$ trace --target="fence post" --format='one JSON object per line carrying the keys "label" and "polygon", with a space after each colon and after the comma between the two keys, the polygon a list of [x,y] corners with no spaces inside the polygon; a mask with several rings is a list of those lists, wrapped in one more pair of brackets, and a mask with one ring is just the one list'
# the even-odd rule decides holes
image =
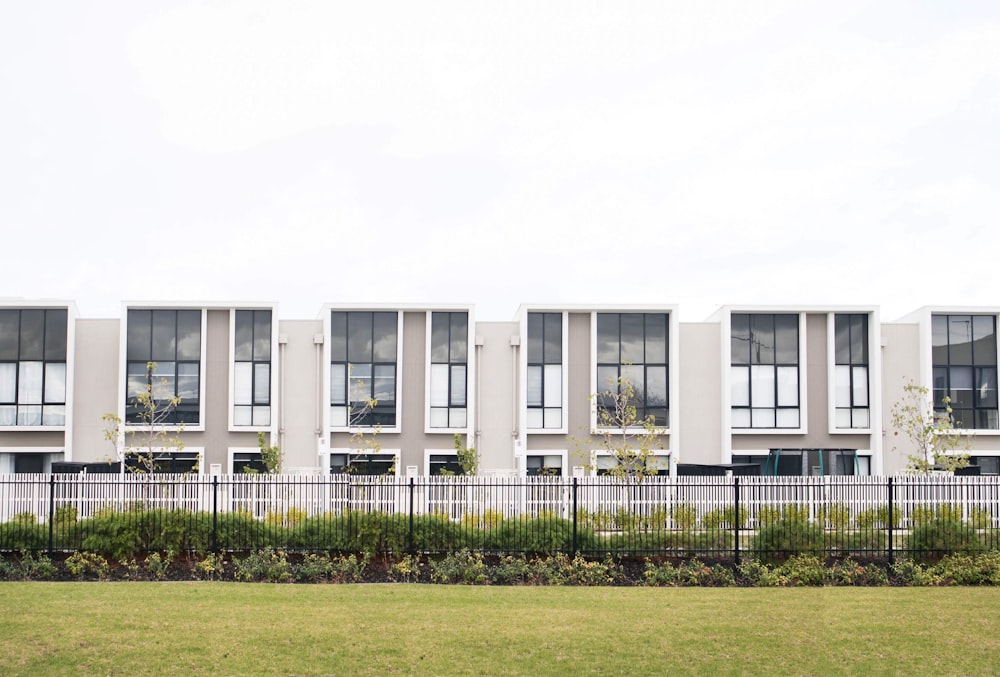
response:
{"label": "fence post", "polygon": [[408,539],[408,551],[411,555],[414,554],[414,489],[415,481],[412,475],[409,479],[409,516]]}
{"label": "fence post", "polygon": [[54,474],[49,474],[49,503],[48,520],[49,524],[48,537],[48,554],[51,558],[53,552],[54,536],[54,495],[55,479]]}
{"label": "fence post", "polygon": [[578,525],[577,509],[578,491],[578,478],[574,476],[572,479],[572,541],[572,555],[576,553],[578,549],[578,535],[577,531]]}
{"label": "fence post", "polygon": [[740,547],[740,526],[741,522],[740,507],[740,485],[738,476],[734,476],[734,536],[734,549],[735,565],[741,564]]}
{"label": "fence post", "polygon": [[217,552],[217,523],[218,511],[217,507],[218,489],[218,477],[214,474],[213,476],[212,515],[212,552]]}
{"label": "fence post", "polygon": [[893,532],[894,514],[894,500],[893,477],[889,475],[887,484],[888,492],[887,524],[888,532],[888,560],[890,564],[894,564],[894,551],[893,544],[894,536]]}

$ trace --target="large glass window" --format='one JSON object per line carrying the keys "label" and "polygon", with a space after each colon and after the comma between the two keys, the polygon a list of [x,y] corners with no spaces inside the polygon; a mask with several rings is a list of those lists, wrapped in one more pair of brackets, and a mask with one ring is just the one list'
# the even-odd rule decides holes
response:
{"label": "large glass window", "polygon": [[849,476],[870,474],[870,457],[860,456],[852,449],[771,449],[765,462],[763,474],[771,476]]}
{"label": "large glass window", "polygon": [[[198,424],[200,420],[201,342],[201,324],[202,312],[198,310],[129,310],[127,316],[127,362],[126,423],[149,423],[142,419],[138,397],[144,393],[150,393],[158,408],[157,421],[164,424]],[[169,404],[175,397],[178,401],[176,405]]]}
{"label": "large glass window", "polygon": [[396,475],[396,455],[391,453],[330,453],[330,474],[379,475]]}
{"label": "large glass window", "polygon": [[468,312],[433,312],[431,330],[430,397],[430,428],[465,428],[467,424],[468,358]]}
{"label": "large glass window", "polygon": [[397,421],[396,401],[398,324],[398,314],[394,312],[344,312],[334,311],[331,315],[331,374],[330,389],[331,423],[334,427],[377,426],[394,427]]}
{"label": "large glass window", "polygon": [[562,313],[528,313],[527,378],[527,425],[529,429],[560,429],[562,425]]}
{"label": "large glass window", "polygon": [[628,383],[634,392],[632,404],[636,411],[636,426],[651,416],[655,426],[669,426],[668,357],[668,313],[598,313],[596,321],[597,343],[596,347],[597,389],[599,394],[597,406],[610,414],[614,418],[614,401],[606,393],[620,393],[622,384]]}
{"label": "large glass window", "polygon": [[528,453],[525,458],[525,464],[526,468],[525,472],[527,476],[562,476],[563,464],[563,456],[556,454],[544,454],[536,453],[534,454]]}
{"label": "large glass window", "polygon": [[61,426],[65,424],[67,352],[67,327],[68,317],[66,309],[0,309],[0,426]]}
{"label": "large glass window", "polygon": [[234,403],[233,422],[235,426],[268,426],[270,422],[271,374],[271,345],[272,315],[270,310],[236,310],[234,321]]}
{"label": "large glass window", "polygon": [[950,405],[953,427],[964,429],[998,429],[996,316],[991,315],[950,315],[932,315],[933,388],[934,406],[938,415],[945,416]]}
{"label": "large glass window", "polygon": [[799,317],[795,314],[760,314],[732,313],[731,318],[731,400],[733,428],[793,429],[800,427],[799,390]]}
{"label": "large glass window", "polygon": [[865,429],[870,427],[869,380],[869,353],[868,314],[836,314],[834,319],[835,343],[835,428],[856,428]]}

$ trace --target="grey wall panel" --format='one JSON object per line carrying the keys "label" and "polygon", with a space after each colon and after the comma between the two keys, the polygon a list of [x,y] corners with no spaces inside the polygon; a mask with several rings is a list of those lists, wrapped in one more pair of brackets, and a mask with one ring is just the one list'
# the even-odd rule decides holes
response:
{"label": "grey wall panel", "polygon": [[282,378],[284,382],[284,400],[281,404],[284,420],[284,431],[279,442],[285,455],[285,466],[291,468],[319,467],[317,442],[321,424],[318,419],[321,407],[328,406],[329,393],[319,393],[323,369],[328,367],[322,364],[322,345],[314,344],[314,336],[323,334],[323,324],[321,320],[280,321],[279,334],[288,338],[283,350]]}
{"label": "grey wall panel", "polygon": [[75,329],[75,354],[73,358],[74,383],[73,440],[73,460],[80,462],[94,462],[106,460],[115,460],[115,450],[104,437],[105,423],[101,419],[102,415],[116,412],[119,387],[119,335],[121,323],[116,319],[77,319]]}
{"label": "grey wall panel", "polygon": [[688,464],[718,464],[722,462],[721,437],[722,422],[721,395],[721,325],[717,323],[685,323],[680,325],[680,364],[671,367],[680,369],[680,393],[671,394],[671,406],[674,411],[679,405],[681,434],[677,462]]}

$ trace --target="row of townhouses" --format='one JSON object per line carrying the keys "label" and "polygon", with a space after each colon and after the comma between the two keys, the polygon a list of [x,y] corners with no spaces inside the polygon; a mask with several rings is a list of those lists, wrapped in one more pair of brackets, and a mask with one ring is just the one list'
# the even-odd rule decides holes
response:
{"label": "row of townhouses", "polygon": [[[890,412],[909,382],[925,386],[940,409],[949,397],[959,427],[971,432],[971,462],[981,474],[997,474],[1000,467],[996,329],[1000,308],[927,307],[897,321],[883,322],[876,306],[825,307],[725,306],[703,322],[679,322],[677,306],[522,306],[510,322],[477,321],[472,305],[325,305],[315,320],[279,319],[277,303],[124,303],[120,319],[80,318],[72,302],[0,301],[0,473],[95,470],[117,458],[114,445],[106,439],[107,414],[117,415],[127,428],[142,426],[136,395],[149,390],[159,400],[180,399],[165,422],[184,442],[183,449],[165,449],[156,462],[161,471],[225,474],[260,467],[258,432],[283,450],[287,472],[428,475],[456,469],[454,434],[479,451],[481,473],[501,475],[600,473],[615,461],[598,453],[595,395],[620,378],[633,384],[639,418],[651,416],[661,431],[655,463],[659,473],[712,474],[727,471],[789,475],[889,475],[906,469],[906,441],[892,433]],[[376,453],[357,453],[352,431],[378,431]]]}

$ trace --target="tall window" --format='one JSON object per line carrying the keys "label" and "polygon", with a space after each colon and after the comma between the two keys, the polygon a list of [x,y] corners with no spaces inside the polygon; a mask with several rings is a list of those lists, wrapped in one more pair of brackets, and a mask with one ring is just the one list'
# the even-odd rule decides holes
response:
{"label": "tall window", "polygon": [[[951,407],[954,427],[965,429],[998,429],[996,316],[990,315],[933,315],[932,320],[933,389],[935,411],[942,415],[946,414],[947,406]],[[950,403],[945,403],[945,397],[950,398]]]}
{"label": "tall window", "polygon": [[[598,313],[597,318],[597,391],[601,393],[619,390],[619,385],[628,382],[634,391],[637,425],[651,415],[656,426],[669,426],[668,371],[668,313]],[[609,409],[614,405],[606,398],[598,398],[598,407]]]}
{"label": "tall window", "polygon": [[[162,422],[168,424],[199,424],[200,415],[201,310],[129,310],[127,316],[127,366],[126,423],[142,423],[136,397],[148,391],[165,413]],[[171,408],[166,405],[172,398],[179,398],[179,404]]]}
{"label": "tall window", "polygon": [[63,309],[0,309],[0,426],[60,426],[65,425],[67,333],[67,311]]}
{"label": "tall window", "polygon": [[431,332],[430,399],[430,428],[463,428],[467,426],[468,312],[433,312]]}
{"label": "tall window", "polygon": [[529,429],[558,429],[562,427],[562,313],[528,313],[527,385],[527,425]]}
{"label": "tall window", "polygon": [[795,314],[758,314],[732,313],[731,318],[731,400],[733,428],[791,429],[800,428],[799,389],[799,317]]}
{"label": "tall window", "polygon": [[334,427],[361,426],[395,426],[397,421],[396,402],[398,316],[397,312],[344,312],[334,311],[331,315],[331,379],[330,384],[331,423]]}
{"label": "tall window", "polygon": [[837,428],[868,428],[870,424],[869,395],[869,381],[868,318],[867,314],[837,314],[834,321],[835,327],[835,403],[836,411],[835,424]]}
{"label": "tall window", "polygon": [[235,315],[234,358],[234,408],[233,421],[235,426],[268,426],[270,421],[271,375],[271,310],[236,310]]}

